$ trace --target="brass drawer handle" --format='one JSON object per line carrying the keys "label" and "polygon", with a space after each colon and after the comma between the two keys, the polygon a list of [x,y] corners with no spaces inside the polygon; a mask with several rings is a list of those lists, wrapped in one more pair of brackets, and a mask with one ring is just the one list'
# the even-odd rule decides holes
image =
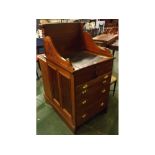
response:
{"label": "brass drawer handle", "polygon": [[106,82],[106,80],[102,81],[102,84],[105,84]]}
{"label": "brass drawer handle", "polygon": [[86,104],[87,101],[85,100],[83,101],[82,102],[83,105]]}
{"label": "brass drawer handle", "polygon": [[100,105],[102,108],[104,104],[104,103],[103,101]]}
{"label": "brass drawer handle", "polygon": [[100,92],[105,93],[107,91],[104,89]]}
{"label": "brass drawer handle", "polygon": [[83,120],[87,115],[85,114],[83,114],[82,116]]}
{"label": "brass drawer handle", "polygon": [[108,75],[106,75],[105,74],[104,79],[106,79],[110,76]]}
{"label": "brass drawer handle", "polygon": [[84,90],[83,89],[82,94],[84,94],[88,91],[86,90]]}
{"label": "brass drawer handle", "polygon": [[86,84],[84,86],[83,84],[83,89],[85,89],[89,86]]}

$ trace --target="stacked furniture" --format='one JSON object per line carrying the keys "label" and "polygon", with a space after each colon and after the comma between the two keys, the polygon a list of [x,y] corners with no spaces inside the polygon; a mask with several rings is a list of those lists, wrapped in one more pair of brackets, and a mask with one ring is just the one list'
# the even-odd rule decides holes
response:
{"label": "stacked furniture", "polygon": [[78,127],[101,111],[107,110],[111,76],[112,75],[113,57],[108,50],[99,48],[94,42],[91,37],[87,32],[83,32],[83,25],[80,23],[63,23],[59,24],[49,24],[43,25],[45,51],[45,55],[40,55],[39,58],[42,74],[46,101],[53,107],[73,131],[74,133]]}

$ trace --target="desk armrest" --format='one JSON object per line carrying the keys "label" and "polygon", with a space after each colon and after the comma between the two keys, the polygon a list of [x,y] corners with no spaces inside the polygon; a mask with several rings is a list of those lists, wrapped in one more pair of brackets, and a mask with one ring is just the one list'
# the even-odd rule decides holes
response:
{"label": "desk armrest", "polygon": [[85,32],[83,32],[82,35],[85,46],[86,49],[96,54],[102,55],[110,57],[113,57],[109,50],[107,49],[102,49],[97,46],[93,40],[89,33]]}
{"label": "desk armrest", "polygon": [[62,67],[63,68],[67,69],[69,72],[73,72],[74,71],[74,67],[73,69],[71,62],[70,64],[70,61],[67,60],[62,57],[56,49],[53,43],[52,38],[51,38],[48,36],[47,35],[44,39],[45,53],[47,58],[47,62],[50,61],[48,62],[53,62]]}

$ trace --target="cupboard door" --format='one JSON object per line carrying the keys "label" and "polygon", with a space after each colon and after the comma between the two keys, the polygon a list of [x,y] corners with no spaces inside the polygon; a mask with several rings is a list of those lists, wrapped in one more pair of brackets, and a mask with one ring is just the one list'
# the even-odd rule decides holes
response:
{"label": "cupboard door", "polygon": [[70,94],[71,90],[71,86],[70,79],[69,79],[61,74],[59,74],[60,78],[60,82],[61,96],[62,102],[61,104],[63,109],[69,113],[70,115],[72,114],[72,110],[71,97],[71,92]]}
{"label": "cupboard door", "polygon": [[59,93],[58,80],[57,71],[50,67],[49,68],[49,76],[51,83],[52,96],[54,100],[55,99],[58,103],[60,102],[59,99]]}

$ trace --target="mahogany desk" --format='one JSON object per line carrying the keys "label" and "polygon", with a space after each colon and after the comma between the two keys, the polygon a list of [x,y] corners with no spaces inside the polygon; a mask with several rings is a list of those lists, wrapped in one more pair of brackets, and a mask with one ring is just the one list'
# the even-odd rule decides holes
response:
{"label": "mahogany desk", "polygon": [[80,126],[100,112],[105,112],[108,107],[108,102],[110,86],[111,77],[112,73],[113,59],[114,59],[112,55],[108,49],[102,49],[97,46],[92,39],[92,37],[87,32],[83,32],[83,25],[80,23],[62,23],[60,24],[47,24],[43,25],[44,41],[45,52],[46,58],[42,56],[39,57],[39,60],[41,67],[45,95],[44,96],[46,100],[56,111],[71,129],[74,133],[79,126]]}

